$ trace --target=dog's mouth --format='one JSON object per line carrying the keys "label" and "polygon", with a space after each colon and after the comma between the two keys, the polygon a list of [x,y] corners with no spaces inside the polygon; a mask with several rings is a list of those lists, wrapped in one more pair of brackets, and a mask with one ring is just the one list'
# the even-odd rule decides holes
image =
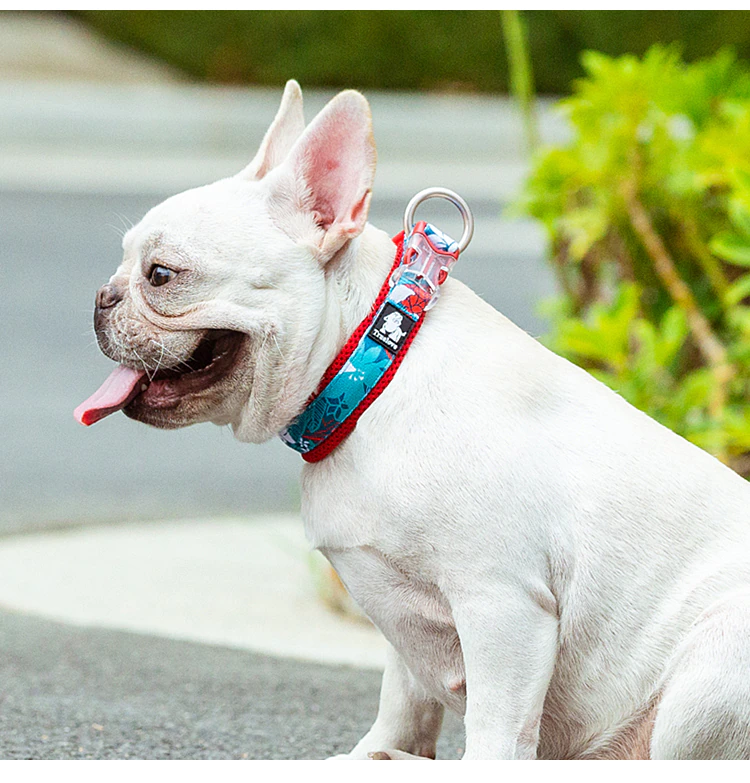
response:
{"label": "dog's mouth", "polygon": [[208,330],[189,358],[174,367],[160,369],[153,373],[121,365],[114,370],[97,391],[74,410],[74,417],[81,423],[88,426],[115,412],[132,406],[141,409],[167,409],[176,407],[184,398],[197,395],[215,385],[228,374],[238,360],[246,335],[238,332],[222,330]]}

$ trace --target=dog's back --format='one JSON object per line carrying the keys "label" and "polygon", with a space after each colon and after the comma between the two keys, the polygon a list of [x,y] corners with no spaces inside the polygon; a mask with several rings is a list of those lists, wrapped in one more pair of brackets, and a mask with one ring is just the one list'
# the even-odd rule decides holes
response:
{"label": "dog's back", "polygon": [[[539,580],[550,585],[559,622],[559,654],[549,686],[539,748],[541,757],[566,757],[636,753],[673,652],[696,619],[727,590],[750,582],[750,487],[742,478],[700,449],[650,419],[585,372],[547,350],[455,280],[449,284],[396,378],[338,455],[320,465],[306,467],[307,509],[355,506],[359,498],[362,511],[355,526],[343,524],[329,513],[324,521],[311,512],[307,532],[321,548],[375,546],[403,570],[440,580],[461,572],[466,578]],[[395,473],[385,468],[394,463],[410,467]],[[376,586],[364,584],[349,587],[367,592]]]}

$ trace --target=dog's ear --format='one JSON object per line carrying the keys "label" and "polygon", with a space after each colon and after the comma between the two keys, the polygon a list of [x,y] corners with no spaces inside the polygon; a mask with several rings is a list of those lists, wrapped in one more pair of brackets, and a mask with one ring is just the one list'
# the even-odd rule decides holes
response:
{"label": "dog's ear", "polygon": [[240,176],[247,179],[260,180],[271,170],[277,166],[284,160],[295,143],[305,129],[302,92],[298,83],[294,80],[289,80],[286,84],[280,106],[274,119],[266,133],[258,151],[252,162],[241,172]]}
{"label": "dog's ear", "polygon": [[376,152],[372,132],[372,122],[368,102],[359,92],[349,90],[341,93],[331,100],[309,125],[269,183],[271,190],[270,206],[278,225],[294,239],[315,246],[321,264],[330,260],[347,241],[361,233],[366,224],[376,164]]}

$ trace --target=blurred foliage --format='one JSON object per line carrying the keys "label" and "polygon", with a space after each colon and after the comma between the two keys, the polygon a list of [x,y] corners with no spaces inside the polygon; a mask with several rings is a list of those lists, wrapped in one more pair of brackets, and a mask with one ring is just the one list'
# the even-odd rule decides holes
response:
{"label": "blurred foliage", "polygon": [[[297,78],[304,86],[355,87],[372,89],[502,91],[509,89],[500,14],[496,11],[104,11],[71,11],[104,35],[165,60],[195,78],[215,82],[281,85],[289,78]],[[741,56],[750,57],[750,11],[555,11],[523,11],[537,87],[541,93],[564,93],[572,79],[582,75],[578,54],[589,47],[614,55],[630,52],[641,54],[653,43],[681,41],[688,61],[711,54],[723,45],[733,45]]]}
{"label": "blurred foliage", "polygon": [[545,225],[551,242],[552,257],[564,295],[548,308],[554,324],[549,346],[579,364],[656,419],[750,476],[750,185],[750,73],[727,49],[708,59],[687,65],[675,48],[655,46],[642,59],[631,55],[615,58],[588,51],[582,59],[587,76],[574,84],[574,94],[559,104],[573,125],[574,137],[567,146],[539,151],[521,206]]}
{"label": "blurred foliage", "polygon": [[530,59],[527,28],[519,10],[500,10],[502,26],[508,61],[510,92],[518,103],[524,122],[524,130],[528,151],[533,153],[539,142],[535,102],[535,91],[532,64]]}

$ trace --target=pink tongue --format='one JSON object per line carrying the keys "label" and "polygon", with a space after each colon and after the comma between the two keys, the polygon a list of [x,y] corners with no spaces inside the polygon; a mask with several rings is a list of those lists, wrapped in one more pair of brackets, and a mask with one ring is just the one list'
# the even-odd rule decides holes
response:
{"label": "pink tongue", "polygon": [[120,365],[111,373],[99,389],[90,397],[75,409],[74,416],[78,422],[87,426],[123,408],[142,391],[142,379],[146,375],[144,371],[139,371]]}

